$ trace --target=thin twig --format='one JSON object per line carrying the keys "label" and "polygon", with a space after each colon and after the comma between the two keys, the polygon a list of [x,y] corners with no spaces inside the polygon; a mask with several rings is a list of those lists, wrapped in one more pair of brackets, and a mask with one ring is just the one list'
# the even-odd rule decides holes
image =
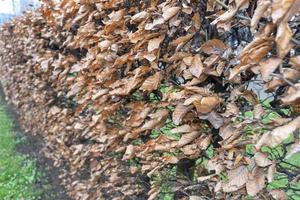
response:
{"label": "thin twig", "polygon": [[283,80],[289,85],[295,89],[297,90],[297,89],[293,83],[280,74],[271,73],[271,77],[272,76],[279,78]]}
{"label": "thin twig", "polygon": [[215,0],[216,2],[224,8],[228,10],[229,8],[230,7],[223,2],[219,0]]}
{"label": "thin twig", "polygon": [[[219,0],[215,0],[215,2],[222,6],[224,8],[228,10],[231,8],[223,2]],[[238,15],[235,16],[238,17],[238,18],[251,21],[251,18],[249,17],[238,14]],[[300,45],[300,41],[295,38],[292,37],[291,40],[292,42],[298,45]],[[261,24],[265,25],[264,23],[260,22],[258,23]]]}
{"label": "thin twig", "polygon": [[291,38],[291,41],[296,44],[300,46],[300,41],[294,38]]}

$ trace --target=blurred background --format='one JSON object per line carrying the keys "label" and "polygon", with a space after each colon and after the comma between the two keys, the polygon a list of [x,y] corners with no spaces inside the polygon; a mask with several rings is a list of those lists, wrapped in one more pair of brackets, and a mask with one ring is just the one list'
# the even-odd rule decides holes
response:
{"label": "blurred background", "polygon": [[37,0],[0,0],[0,24],[2,24],[9,20],[15,16],[19,15],[24,11],[28,9],[36,7],[39,5],[39,1]]}

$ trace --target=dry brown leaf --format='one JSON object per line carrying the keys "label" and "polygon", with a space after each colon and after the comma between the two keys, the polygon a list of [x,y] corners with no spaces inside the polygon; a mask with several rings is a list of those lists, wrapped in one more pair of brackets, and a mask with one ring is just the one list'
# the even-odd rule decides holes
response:
{"label": "dry brown leaf", "polygon": [[159,49],[159,47],[161,43],[164,39],[164,35],[161,36],[157,38],[154,38],[149,41],[147,50],[149,51],[147,52],[152,52],[154,50]]}
{"label": "dry brown leaf", "polygon": [[261,104],[256,104],[254,107],[253,113],[254,117],[254,119],[261,119],[266,113],[264,109]]}
{"label": "dry brown leaf", "polygon": [[146,91],[149,93],[153,91],[153,90],[157,90],[160,84],[161,77],[161,73],[160,72],[156,72],[155,74],[147,78],[144,82],[140,88],[141,90]]}
{"label": "dry brown leaf", "polygon": [[266,146],[274,147],[281,143],[287,138],[288,138],[290,134],[291,134],[296,130],[300,128],[300,116],[290,122],[285,125],[281,126],[276,128],[272,131],[263,135],[256,145],[255,144],[256,149],[260,149],[263,145],[268,145]]}
{"label": "dry brown leaf", "polygon": [[297,89],[296,92],[294,88],[290,88],[292,89],[289,89],[288,94],[286,96],[282,97],[281,101],[285,104],[288,105],[294,104],[295,105],[300,103],[300,89]]}
{"label": "dry brown leaf", "polygon": [[235,14],[240,10],[238,9],[243,9],[247,8],[249,4],[249,0],[236,0],[235,3],[236,3],[236,7],[234,7],[230,9],[224,13],[212,22],[213,26],[214,25],[220,22],[224,22],[229,20],[233,18]]}
{"label": "dry brown leaf", "polygon": [[136,22],[140,22],[146,19],[149,15],[146,11],[142,11],[142,12],[136,14],[131,17],[131,21]]}
{"label": "dry brown leaf", "polygon": [[224,139],[222,140],[226,140],[232,137],[233,136],[234,136],[239,132],[238,129],[234,128],[232,124],[227,124],[220,128],[220,136]]}
{"label": "dry brown leaf", "polygon": [[284,191],[280,190],[272,190],[268,192],[272,195],[272,196],[274,199],[279,200],[288,200],[288,196],[287,195]]}
{"label": "dry brown leaf", "polygon": [[189,70],[191,73],[192,74],[196,77],[199,78],[203,71],[203,65],[201,59],[199,55],[195,55],[192,61],[192,63],[190,67],[189,66]]}
{"label": "dry brown leaf", "polygon": [[149,190],[148,195],[148,197],[149,195],[148,200],[152,200],[157,199],[155,198],[159,195],[160,191],[160,188],[158,187],[153,187],[153,188]]}
{"label": "dry brown leaf", "polygon": [[126,149],[125,154],[123,156],[122,160],[127,160],[131,159],[135,156],[136,148],[136,147],[132,145],[128,145]]}
{"label": "dry brown leaf", "polygon": [[291,43],[290,45],[290,41],[291,39],[293,34],[288,24],[289,23],[281,23],[278,28],[277,31],[276,38],[275,38],[277,46],[277,53],[279,58],[283,58],[290,50],[292,47]]}
{"label": "dry brown leaf", "polygon": [[189,200],[204,200],[204,198],[200,196],[189,196]]}
{"label": "dry brown leaf", "polygon": [[256,168],[253,169],[252,173],[249,174],[249,178],[247,182],[246,181],[246,186],[247,194],[252,196],[256,196],[264,187],[265,189],[265,177],[264,170],[261,168],[256,167]]}
{"label": "dry brown leaf", "polygon": [[221,40],[215,39],[211,39],[213,40],[208,40],[208,41],[201,45],[201,51],[202,51],[207,54],[215,54],[220,55],[228,48]]}
{"label": "dry brown leaf", "polygon": [[[275,24],[279,23],[284,19],[282,18],[288,17],[282,22],[287,22],[288,20],[294,13],[289,13],[290,8],[291,10],[291,12],[297,12],[297,8],[299,9],[299,1],[295,0],[274,0],[272,4],[272,19]],[[294,10],[295,8],[296,10]],[[294,6],[294,9],[293,8]]]}
{"label": "dry brown leaf", "polygon": [[190,41],[193,36],[193,34],[188,34],[183,36],[182,36],[174,40],[169,44],[176,47],[177,47],[181,45],[183,45],[187,43],[189,41]]}
{"label": "dry brown leaf", "polygon": [[161,18],[154,19],[152,23],[149,23],[145,25],[145,30],[152,30],[165,23],[165,21],[163,17],[159,17]]}
{"label": "dry brown leaf", "polygon": [[276,164],[274,163],[268,167],[267,177],[268,183],[270,183],[274,180],[274,176],[276,171]]}
{"label": "dry brown leaf", "polygon": [[222,116],[214,111],[212,111],[206,115],[198,115],[199,118],[202,119],[208,120],[213,126],[215,129],[219,129],[222,125],[223,126],[224,121]]}
{"label": "dry brown leaf", "polygon": [[151,111],[152,110],[149,106],[148,108],[144,103],[140,102],[138,102],[133,105],[134,109],[132,113],[129,118],[128,117],[126,124],[127,122],[128,126],[134,127],[138,127],[139,126],[143,123],[145,119]]}
{"label": "dry brown leaf", "polygon": [[215,25],[220,22],[224,22],[229,20],[232,19],[238,10],[238,8],[233,8],[225,12],[213,21],[211,24]]}
{"label": "dry brown leaf", "polygon": [[263,80],[267,82],[271,78],[270,75],[272,73],[275,71],[281,62],[282,60],[279,58],[268,58],[268,59],[261,62],[260,62],[259,66],[260,64],[260,70],[262,77]]}
{"label": "dry brown leaf", "polygon": [[239,109],[235,103],[229,102],[231,103],[227,103],[226,108],[226,109],[225,113],[221,114],[225,117],[229,117],[238,115],[239,111]]}
{"label": "dry brown leaf", "polygon": [[183,147],[185,145],[190,143],[194,140],[201,135],[201,132],[197,131],[194,131],[190,133],[187,133],[183,135],[182,136],[178,142],[177,146],[179,147]]}
{"label": "dry brown leaf", "polygon": [[300,140],[296,140],[290,147],[288,154],[287,153],[286,158],[289,158],[295,154],[299,152],[300,152]]}
{"label": "dry brown leaf", "polygon": [[300,55],[290,58],[290,64],[293,65],[294,68],[296,69],[300,69]]}
{"label": "dry brown leaf", "polygon": [[204,98],[200,95],[192,95],[192,96],[186,99],[183,104],[186,106],[191,105],[194,101],[199,100],[197,101],[201,101],[202,98]]}
{"label": "dry brown leaf", "polygon": [[210,179],[215,176],[217,175],[213,174],[212,175],[202,176],[197,178],[198,183],[199,182],[202,182]]}
{"label": "dry brown leaf", "polygon": [[204,97],[200,100],[197,100],[193,102],[194,106],[195,106],[198,113],[200,113],[205,114],[210,112],[218,106],[220,102],[219,98],[216,96],[210,96],[208,97]]}
{"label": "dry brown leaf", "polygon": [[163,11],[163,15],[162,15],[165,21],[169,20],[170,19],[176,15],[180,10],[180,7],[170,7],[168,8],[164,8]]}
{"label": "dry brown leaf", "polygon": [[236,77],[236,76],[242,72],[243,72],[252,67],[253,65],[248,64],[246,65],[239,65],[233,68],[230,72],[229,78],[227,79],[232,80]]}
{"label": "dry brown leaf", "polygon": [[266,167],[272,164],[271,160],[268,159],[268,155],[266,153],[258,152],[256,154],[255,152],[254,159],[256,163],[259,167]]}
{"label": "dry brown leaf", "polygon": [[190,125],[186,124],[185,125],[179,126],[175,128],[170,130],[170,131],[172,134],[179,133],[186,133],[194,131],[194,130]]}
{"label": "dry brown leaf", "polygon": [[229,192],[233,192],[238,190],[245,186],[245,185],[249,178],[249,173],[247,167],[243,165],[240,166],[232,170],[228,171],[228,177],[229,181],[228,182],[223,184],[223,191],[227,193]]}
{"label": "dry brown leaf", "polygon": [[221,162],[223,161],[219,162],[218,163],[216,159],[213,159],[209,160],[207,165],[206,168],[210,171],[214,171],[215,174],[219,175],[225,168],[223,164],[225,164]]}
{"label": "dry brown leaf", "polygon": [[141,128],[142,131],[146,130],[150,130],[159,128],[164,125],[165,121],[167,120],[168,116],[169,113],[167,109],[162,109],[160,110],[159,110],[155,113],[149,115],[149,117],[152,119],[145,122],[145,123]]}
{"label": "dry brown leaf", "polygon": [[177,105],[172,115],[172,118],[175,125],[179,125],[182,121],[183,118],[187,113],[188,112],[190,111],[192,107],[190,106],[179,105],[181,104]]}
{"label": "dry brown leaf", "polygon": [[196,142],[199,149],[204,150],[206,150],[209,146],[210,145],[212,140],[212,136],[210,135],[208,136],[207,136],[203,138],[202,138]]}
{"label": "dry brown leaf", "polygon": [[258,0],[257,2],[257,6],[251,19],[251,31],[254,32],[257,27],[258,24],[260,20],[265,14],[265,13],[270,6],[271,4],[272,3],[268,0]]}

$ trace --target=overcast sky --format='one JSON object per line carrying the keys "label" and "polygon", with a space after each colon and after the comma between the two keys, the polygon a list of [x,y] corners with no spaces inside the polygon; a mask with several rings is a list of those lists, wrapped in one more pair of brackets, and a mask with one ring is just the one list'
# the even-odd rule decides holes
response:
{"label": "overcast sky", "polygon": [[9,14],[13,14],[13,5],[12,0],[0,0],[0,13]]}

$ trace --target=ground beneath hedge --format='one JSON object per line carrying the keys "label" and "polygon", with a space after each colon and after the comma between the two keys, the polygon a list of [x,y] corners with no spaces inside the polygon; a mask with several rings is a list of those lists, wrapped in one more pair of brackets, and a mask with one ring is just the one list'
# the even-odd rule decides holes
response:
{"label": "ground beneath hedge", "polygon": [[15,139],[19,141],[16,147],[17,153],[20,153],[22,155],[28,156],[28,159],[34,161],[38,171],[41,173],[41,177],[39,179],[35,184],[37,190],[41,190],[42,192],[40,199],[45,200],[54,200],[52,199],[61,200],[66,200],[70,199],[67,194],[67,193],[61,183],[61,180],[59,179],[60,169],[53,166],[53,161],[49,159],[42,153],[42,149],[45,145],[41,137],[37,135],[34,136],[28,133],[24,133],[21,129],[18,122],[18,115],[11,105],[7,104],[4,100],[4,94],[2,89],[0,86],[0,99],[8,115],[11,119],[13,123],[13,132],[17,133]]}

